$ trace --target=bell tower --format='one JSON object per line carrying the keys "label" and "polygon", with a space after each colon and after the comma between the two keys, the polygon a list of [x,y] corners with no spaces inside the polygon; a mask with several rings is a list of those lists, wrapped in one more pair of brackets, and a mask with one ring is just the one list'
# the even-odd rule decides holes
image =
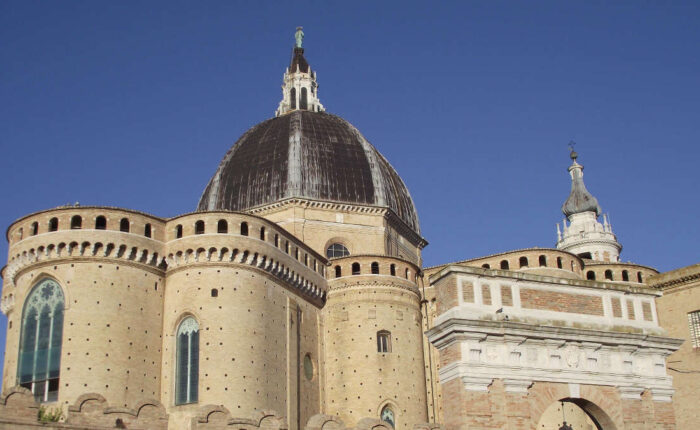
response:
{"label": "bell tower", "polygon": [[570,158],[573,162],[568,169],[572,182],[570,195],[562,206],[562,211],[567,218],[563,221],[561,230],[557,223],[557,248],[576,254],[583,258],[599,261],[614,262],[619,261],[619,254],[622,248],[612,230],[607,215],[603,215],[602,224],[598,219],[601,214],[601,209],[596,198],[587,190],[583,181],[583,166],[577,162],[578,155],[574,150],[572,141]]}

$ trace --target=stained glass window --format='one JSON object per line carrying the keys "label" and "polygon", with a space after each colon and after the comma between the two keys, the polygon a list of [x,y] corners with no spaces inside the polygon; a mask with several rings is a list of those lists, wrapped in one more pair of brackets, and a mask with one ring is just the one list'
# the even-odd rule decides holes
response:
{"label": "stained glass window", "polygon": [[199,326],[196,320],[192,317],[186,317],[180,324],[177,331],[177,345],[176,388],[176,404],[181,404],[194,403],[198,401],[198,372],[199,350]]}
{"label": "stained glass window", "polygon": [[59,378],[62,340],[64,301],[64,295],[58,283],[51,279],[44,279],[34,286],[26,299],[23,312],[18,371],[18,381],[20,385],[32,391],[37,401],[42,402],[56,401],[58,397]]}

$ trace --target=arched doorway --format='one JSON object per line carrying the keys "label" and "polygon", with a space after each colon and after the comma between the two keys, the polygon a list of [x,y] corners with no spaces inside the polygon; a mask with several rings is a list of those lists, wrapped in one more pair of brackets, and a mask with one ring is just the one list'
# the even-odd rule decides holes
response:
{"label": "arched doorway", "polygon": [[584,399],[563,398],[547,407],[541,416],[535,428],[538,430],[615,430],[617,429],[612,420],[602,409],[595,404]]}

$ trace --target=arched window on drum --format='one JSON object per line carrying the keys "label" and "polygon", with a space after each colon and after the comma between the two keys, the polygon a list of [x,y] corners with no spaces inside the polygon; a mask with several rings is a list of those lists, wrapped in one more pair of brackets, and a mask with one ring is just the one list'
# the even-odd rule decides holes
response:
{"label": "arched window on drum", "polygon": [[339,243],[333,243],[327,248],[326,252],[327,258],[337,258],[349,256],[350,254],[347,248],[343,245]]}
{"label": "arched window on drum", "polygon": [[58,283],[51,279],[44,279],[35,285],[26,299],[22,316],[18,373],[18,381],[20,385],[30,390],[38,402],[49,402],[56,401],[58,397],[62,340],[64,301],[64,296],[61,288]]}
{"label": "arched window on drum", "polygon": [[199,326],[194,317],[188,316],[180,324],[177,331],[176,362],[176,396],[175,405],[194,403],[198,402],[199,342]]}

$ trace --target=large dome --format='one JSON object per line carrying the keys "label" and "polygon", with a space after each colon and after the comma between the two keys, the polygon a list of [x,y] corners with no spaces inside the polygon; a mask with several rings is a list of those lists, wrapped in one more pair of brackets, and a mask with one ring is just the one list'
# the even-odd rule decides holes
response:
{"label": "large dome", "polygon": [[356,128],[340,117],[322,112],[297,110],[260,123],[248,130],[227,152],[199,201],[198,211],[223,210],[241,211],[293,197],[334,202],[388,207],[416,232],[420,234],[418,219],[412,198],[400,177],[388,162],[362,135]]}

